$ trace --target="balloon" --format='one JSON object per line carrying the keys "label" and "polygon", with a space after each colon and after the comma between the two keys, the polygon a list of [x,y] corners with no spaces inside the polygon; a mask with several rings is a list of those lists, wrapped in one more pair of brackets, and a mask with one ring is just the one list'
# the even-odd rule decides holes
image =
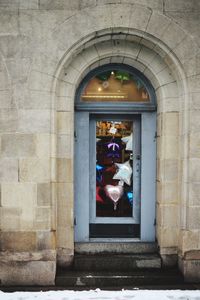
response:
{"label": "balloon", "polygon": [[113,142],[108,143],[108,146],[107,146],[109,150],[112,146],[112,151],[115,151],[115,148],[119,149],[120,147],[117,143]]}
{"label": "balloon", "polygon": [[108,81],[104,81],[102,84],[103,88],[105,89],[109,87],[109,82]]}
{"label": "balloon", "polygon": [[98,175],[97,173],[96,179],[99,184],[102,182],[102,175]]}
{"label": "balloon", "polygon": [[132,206],[133,202],[133,192],[127,192],[127,196],[128,200]]}
{"label": "balloon", "polygon": [[96,78],[102,81],[107,81],[109,78],[111,74],[111,72],[110,71],[106,71],[104,72],[97,75],[96,74]]}
{"label": "balloon", "polygon": [[117,179],[123,181],[128,185],[131,185],[131,181],[132,169],[130,165],[129,161],[126,162],[121,164],[119,163],[115,163],[115,165],[116,165],[118,169],[116,173],[113,178],[113,179]]}
{"label": "balloon", "polygon": [[104,167],[98,164],[96,164],[96,169],[97,173],[96,176],[96,180],[100,183],[102,180],[102,173],[99,171],[101,171],[105,168]]}
{"label": "balloon", "polygon": [[106,172],[111,172],[113,175],[116,171],[116,167],[113,163],[112,165],[106,168]]}
{"label": "balloon", "polygon": [[114,205],[114,210],[116,210],[117,206],[117,204],[119,200],[123,194],[123,186],[119,185],[115,186],[111,185],[106,185],[104,189],[105,189],[106,195],[113,201]]}
{"label": "balloon", "polygon": [[116,71],[115,74],[115,78],[121,81],[121,82],[125,81],[129,81],[130,79],[130,74],[128,72],[120,71]]}
{"label": "balloon", "polygon": [[96,201],[103,204],[104,202],[104,201],[99,194],[101,188],[98,186],[96,188]]}
{"label": "balloon", "polygon": [[129,151],[132,151],[133,149],[133,135],[131,132],[131,135],[126,137],[121,138],[121,139],[125,144],[126,142],[126,148],[125,149]]}
{"label": "balloon", "polygon": [[98,164],[96,166],[96,170],[99,171],[103,170],[104,168],[104,167]]}
{"label": "balloon", "polygon": [[118,182],[115,180],[113,180],[113,177],[116,172],[116,167],[113,163],[111,166],[107,167],[104,169],[102,178],[101,185],[104,186],[108,184],[115,185],[117,185]]}
{"label": "balloon", "polygon": [[108,153],[107,155],[108,159],[109,157],[116,158],[120,158],[120,154],[118,153],[112,152],[114,153]]}
{"label": "balloon", "polygon": [[109,157],[114,158],[119,158],[120,156],[119,152],[120,150],[120,145],[118,143],[114,142],[114,139],[112,139],[108,144],[107,142],[108,152],[110,152],[106,155],[109,159]]}
{"label": "balloon", "polygon": [[116,134],[117,130],[114,125],[112,125],[108,132],[114,135]]}

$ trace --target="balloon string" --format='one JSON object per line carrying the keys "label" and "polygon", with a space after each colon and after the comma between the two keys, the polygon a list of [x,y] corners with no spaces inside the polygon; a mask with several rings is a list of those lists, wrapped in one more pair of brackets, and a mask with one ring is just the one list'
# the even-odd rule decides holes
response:
{"label": "balloon string", "polygon": [[117,203],[114,203],[114,210],[118,209],[117,208]]}

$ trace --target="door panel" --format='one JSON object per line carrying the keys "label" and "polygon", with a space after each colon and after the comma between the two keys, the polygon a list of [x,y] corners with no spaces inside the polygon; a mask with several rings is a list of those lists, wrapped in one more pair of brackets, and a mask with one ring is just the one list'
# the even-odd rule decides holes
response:
{"label": "door panel", "polygon": [[155,241],[155,215],[156,193],[156,112],[142,113],[142,130],[141,134],[142,140],[141,144],[142,146],[141,152],[142,150],[141,184],[141,219],[143,220],[141,224],[141,239],[145,241]]}
{"label": "door panel", "polygon": [[90,238],[115,238],[139,238],[140,236],[140,224],[90,224]]}
{"label": "door panel", "polygon": [[88,241],[89,237],[89,155],[88,157],[89,149],[89,112],[76,112],[75,119],[75,165],[74,163],[75,169],[75,178],[74,183],[75,191],[74,189],[75,199],[75,241]]}
{"label": "door panel", "polygon": [[[92,114],[88,112],[76,112],[75,125],[76,130],[75,143],[75,176],[74,180],[75,186],[75,242],[85,242],[90,240],[90,238],[99,238],[103,239],[110,238],[139,238],[143,241],[155,241],[155,187],[156,165],[156,153],[155,130],[156,122],[155,113],[149,113],[122,115],[110,115],[105,113],[102,115]],[[132,126],[133,139],[132,143],[133,153],[129,150],[126,154],[126,143],[120,143],[122,136],[112,140],[112,135],[106,135],[102,139],[99,133],[97,135],[97,124],[104,121],[117,123],[130,122],[129,131],[125,132],[124,137],[128,136],[130,132],[130,127]],[[114,163],[123,164],[129,160],[132,169],[131,184],[122,183],[123,191],[115,205],[108,192],[105,191],[105,186],[110,185],[117,186],[122,180],[113,178],[120,168]],[[110,182],[108,180],[102,183],[107,167],[112,166],[112,156],[108,150],[117,150],[118,147],[113,148],[115,142],[121,147],[120,151],[114,151],[117,159],[113,160],[114,170],[109,174]],[[128,213],[122,209],[119,213],[124,200],[130,203]],[[96,138],[101,138],[100,145],[97,144]],[[102,153],[107,157],[102,160]],[[97,189],[100,185],[101,194]],[[127,196],[131,191],[133,195],[129,194],[130,200]],[[110,149],[107,148],[111,142]],[[98,185],[95,181],[99,181]],[[97,198],[99,202],[97,205]],[[100,151],[100,157],[98,151]]]}

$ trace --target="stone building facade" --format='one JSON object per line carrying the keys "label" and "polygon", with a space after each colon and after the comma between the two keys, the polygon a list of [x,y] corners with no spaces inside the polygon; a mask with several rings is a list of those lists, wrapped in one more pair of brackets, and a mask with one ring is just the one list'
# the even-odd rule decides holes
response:
{"label": "stone building facade", "polygon": [[64,0],[0,0],[0,188],[0,280],[3,285],[28,285],[32,284],[53,285],[55,278],[56,266],[69,266],[73,260],[74,252],[74,165],[76,158],[74,154],[74,105],[76,91],[82,79],[93,69],[110,63],[125,64],[139,70],[151,83],[156,93],[157,109],[157,125],[156,240],[164,267],[178,264],[187,281],[200,281],[200,93],[200,39],[199,26],[200,2],[196,0]]}

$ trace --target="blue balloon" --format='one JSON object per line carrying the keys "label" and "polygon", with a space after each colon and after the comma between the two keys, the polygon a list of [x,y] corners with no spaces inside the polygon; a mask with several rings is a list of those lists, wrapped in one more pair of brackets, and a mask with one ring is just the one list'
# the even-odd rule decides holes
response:
{"label": "blue balloon", "polygon": [[104,167],[98,164],[96,164],[96,170],[97,172],[96,179],[100,184],[102,180],[102,175],[100,171],[101,171],[105,168]]}
{"label": "blue balloon", "polygon": [[132,206],[133,202],[133,192],[127,192],[127,196],[128,200]]}
{"label": "blue balloon", "polygon": [[96,169],[97,171],[101,171],[105,168],[104,167],[98,164],[96,165]]}

